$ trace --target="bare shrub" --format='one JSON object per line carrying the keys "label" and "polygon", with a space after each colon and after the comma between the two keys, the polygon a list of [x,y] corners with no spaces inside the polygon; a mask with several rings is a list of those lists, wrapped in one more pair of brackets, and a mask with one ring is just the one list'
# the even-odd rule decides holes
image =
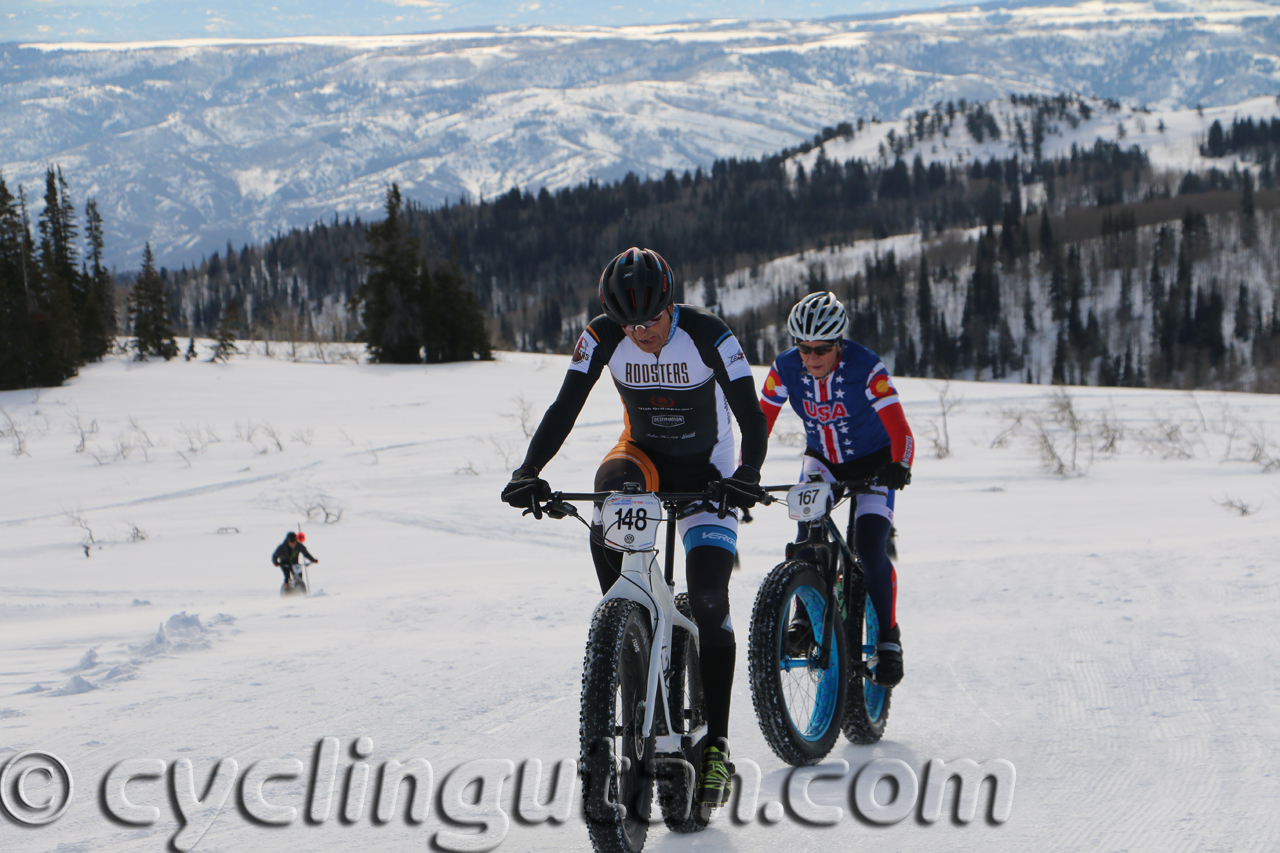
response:
{"label": "bare shrub", "polygon": [[184,424],[180,424],[177,430],[180,436],[186,441],[189,454],[198,454],[203,452],[206,448],[210,441],[206,434],[199,426],[194,427],[188,427]]}
{"label": "bare shrub", "polygon": [[29,456],[27,449],[27,435],[25,430],[19,427],[7,411],[0,409],[0,416],[5,422],[0,428],[0,437],[8,438],[11,445],[11,452],[14,457]]}
{"label": "bare shrub", "polygon": [[1194,445],[1185,429],[1186,424],[1168,415],[1154,414],[1150,426],[1140,431],[1138,438],[1142,445],[1142,450],[1165,459],[1191,459],[1195,457]]}
{"label": "bare shrub", "polygon": [[525,397],[522,392],[511,398],[512,402],[516,407],[516,411],[502,414],[504,418],[516,421],[519,425],[526,439],[532,438],[538,424],[534,414],[534,403]]}
{"label": "bare shrub", "polygon": [[129,418],[130,430],[139,437],[141,446],[149,448],[154,448],[156,444],[149,435],[138,423],[131,415]]}
{"label": "bare shrub", "polygon": [[491,447],[502,460],[505,468],[510,469],[513,467],[513,459],[518,458],[517,455],[520,451],[520,445],[515,441],[511,439],[503,439],[493,434],[489,434],[488,441]]}
{"label": "bare shrub", "polygon": [[1227,510],[1235,513],[1242,517],[1246,517],[1254,514],[1261,508],[1262,502],[1255,507],[1248,504],[1238,497],[1226,496],[1220,500],[1214,500],[1213,502]]}
{"label": "bare shrub", "polygon": [[289,499],[295,510],[305,515],[308,521],[321,520],[325,525],[337,524],[341,519],[345,509],[336,504],[331,497],[324,495],[317,495],[300,500],[293,498]]}
{"label": "bare shrub", "polygon": [[128,433],[121,431],[113,440],[113,447],[115,451],[114,459],[122,461],[127,460],[135,448],[132,440]]}
{"label": "bare shrub", "polygon": [[1100,420],[1095,424],[1093,433],[1096,440],[1096,448],[1098,452],[1116,454],[1120,449],[1120,443],[1126,435],[1123,425],[1113,412],[1104,412]]}
{"label": "bare shrub", "polygon": [[97,541],[87,518],[81,510],[72,511],[68,510],[63,512],[65,519],[69,525],[80,529],[84,535],[80,544],[84,551],[86,557],[90,557],[90,549]]}
{"label": "bare shrub", "polygon": [[307,446],[311,446],[314,439],[314,428],[308,427],[309,428],[295,430],[291,435],[290,440],[294,442],[301,443]]}
{"label": "bare shrub", "polygon": [[926,421],[925,432],[933,445],[936,458],[945,459],[951,455],[950,439],[948,424],[948,415],[963,402],[963,398],[958,398],[951,395],[950,381],[946,381],[940,386],[929,383],[938,395],[940,410],[940,417],[938,421]]}
{"label": "bare shrub", "polygon": [[1013,438],[1023,430],[1023,423],[1027,414],[1025,410],[1019,409],[1004,409],[1001,414],[1006,424],[999,433],[994,437],[989,445],[991,449],[1004,448],[1010,444]]}
{"label": "bare shrub", "polygon": [[78,435],[79,441],[75,449],[75,453],[83,453],[86,449],[86,443],[89,436],[96,435],[99,431],[99,425],[95,418],[89,424],[85,425],[78,410],[73,414],[72,423],[72,431]]}
{"label": "bare shrub", "polygon": [[1280,469],[1280,459],[1277,455],[1278,451],[1267,438],[1265,425],[1260,425],[1255,429],[1246,426],[1246,437],[1245,442],[1248,461],[1261,466],[1264,473]]}
{"label": "bare shrub", "polygon": [[283,452],[284,448],[278,432],[269,422],[264,421],[258,428],[262,435],[272,444],[274,444],[278,452]]}

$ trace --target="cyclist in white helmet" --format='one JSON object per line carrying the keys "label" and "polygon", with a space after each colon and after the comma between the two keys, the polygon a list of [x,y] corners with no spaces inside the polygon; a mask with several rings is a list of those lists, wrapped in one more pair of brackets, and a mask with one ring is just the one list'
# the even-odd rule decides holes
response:
{"label": "cyclist in white helmet", "polygon": [[[806,441],[801,474],[802,483],[816,473],[829,482],[877,477],[875,494],[858,495],[851,510],[847,540],[855,547],[864,566],[867,588],[882,629],[875,681],[885,687],[899,684],[903,674],[900,632],[896,619],[896,573],[887,553],[896,492],[910,483],[915,442],[892,381],[878,354],[843,337],[848,324],[846,311],[835,293],[810,293],[794,306],[788,318],[788,330],[797,345],[777,356],[762,388],[761,405],[771,432],[783,404],[788,400],[805,423]],[[802,522],[801,540],[808,534]]]}

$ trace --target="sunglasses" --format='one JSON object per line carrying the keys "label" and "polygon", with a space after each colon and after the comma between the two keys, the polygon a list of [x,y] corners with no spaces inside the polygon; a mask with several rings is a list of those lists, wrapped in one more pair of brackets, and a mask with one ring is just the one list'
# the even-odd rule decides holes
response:
{"label": "sunglasses", "polygon": [[637,333],[651,328],[661,321],[663,314],[660,314],[656,317],[643,323],[627,325],[622,325],[623,331],[633,332]]}
{"label": "sunglasses", "polygon": [[827,343],[811,347],[805,344],[796,345],[798,350],[802,355],[809,355],[826,356],[832,351],[835,345],[831,343]]}

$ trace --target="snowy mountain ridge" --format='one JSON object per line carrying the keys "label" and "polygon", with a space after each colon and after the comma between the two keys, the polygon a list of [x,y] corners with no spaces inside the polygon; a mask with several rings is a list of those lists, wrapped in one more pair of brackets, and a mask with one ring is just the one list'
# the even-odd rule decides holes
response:
{"label": "snowy mountain ridge", "polygon": [[0,167],[6,180],[34,195],[50,162],[62,165],[77,202],[96,196],[108,228],[108,258],[122,266],[135,266],[143,243],[150,240],[161,263],[189,262],[210,251],[338,215],[374,213],[387,182],[398,181],[409,197],[431,205],[462,196],[491,196],[515,186],[556,188],[586,181],[708,166],[717,157],[758,157],[807,140],[824,127],[861,118],[894,118],[946,100],[986,101],[1017,93],[1077,92],[1165,110],[1224,106],[1278,90],[1280,48],[1273,30],[1280,8],[1259,2],[1089,2],[1071,4],[960,8],[873,18],[815,21],[723,21],[635,27],[537,27],[405,36],[95,44],[26,44],[0,47],[0,108],[15,119],[0,129]]}

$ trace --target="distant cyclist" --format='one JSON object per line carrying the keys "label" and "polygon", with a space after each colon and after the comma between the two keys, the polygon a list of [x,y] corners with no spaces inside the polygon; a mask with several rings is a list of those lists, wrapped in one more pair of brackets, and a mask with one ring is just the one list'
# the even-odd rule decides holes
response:
{"label": "distant cyclist", "polygon": [[[767,426],[756,401],[753,377],[742,348],[720,317],[697,307],[673,304],[674,277],[668,263],[652,250],[631,248],[609,261],[598,283],[604,313],[591,321],[577,343],[563,386],[532,438],[523,464],[514,473],[501,498],[516,508],[551,497],[550,486],[538,475],[566,440],[596,380],[607,367],[623,401],[625,426],[618,444],[607,453],[595,475],[595,491],[617,491],[627,482],[640,483],[644,490],[700,493],[711,483],[738,509],[753,506],[759,496],[760,468],[767,450]],[[728,725],[736,646],[729,610],[728,585],[736,554],[737,516],[732,512],[724,519],[705,509],[680,519],[677,527],[686,551],[686,575],[690,603],[700,636],[700,654],[708,730],[697,801],[717,807],[728,800],[732,771],[728,761]],[[604,528],[596,505],[591,551],[602,593],[619,578],[622,554],[597,544]],[[741,464],[736,465],[730,416],[738,422],[742,438]]]}
{"label": "distant cyclist", "polygon": [[305,546],[305,533],[289,531],[282,542],[273,553],[272,564],[278,567],[283,571],[285,584],[289,584],[292,568],[298,565],[303,555],[311,562],[318,564],[319,560],[312,556]]}
{"label": "distant cyclist", "polygon": [[[803,456],[801,482],[816,474],[830,482],[877,477],[876,493],[859,495],[851,508],[848,537],[864,567],[867,589],[881,627],[876,682],[886,687],[898,684],[903,676],[901,639],[896,617],[897,576],[887,551],[893,518],[895,492],[910,484],[914,439],[892,381],[879,357],[867,348],[843,338],[848,324],[846,311],[835,293],[811,293],[794,306],[788,318],[788,331],[797,345],[778,355],[764,383],[760,403],[771,433],[782,406],[788,399],[805,424],[807,446]],[[807,525],[801,522],[800,539],[807,537]]]}

